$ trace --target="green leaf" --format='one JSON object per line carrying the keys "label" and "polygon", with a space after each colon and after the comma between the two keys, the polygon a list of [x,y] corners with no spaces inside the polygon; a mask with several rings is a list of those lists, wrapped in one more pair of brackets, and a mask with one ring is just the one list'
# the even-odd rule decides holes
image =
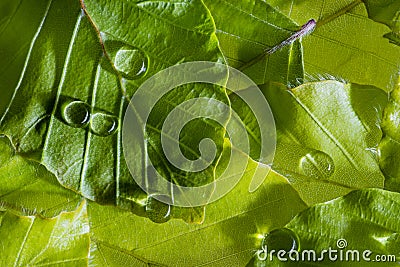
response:
{"label": "green leaf", "polygon": [[87,266],[89,251],[89,228],[85,202],[82,202],[79,208],[72,212],[63,212],[59,216],[49,219],[44,219],[39,216],[18,216],[8,211],[0,212],[0,238],[1,242],[0,251],[1,257],[0,262],[2,266],[42,266],[46,265],[57,266]]}
{"label": "green leaf", "polygon": [[322,81],[324,82],[307,83],[291,90],[276,84],[265,85],[261,88],[270,103],[276,123],[278,140],[275,156],[272,168],[278,172],[286,176],[291,183],[299,192],[304,201],[309,205],[326,201],[345,194],[351,190],[369,187],[383,187],[384,178],[378,165],[377,146],[383,135],[379,126],[383,110],[387,101],[387,96],[384,91],[371,86],[365,86],[354,84],[345,84],[334,81]]}
{"label": "green leaf", "polygon": [[257,84],[262,84],[268,81],[275,81],[292,86],[301,84],[303,79],[303,70],[302,47],[301,42],[298,41],[282,49],[271,55],[267,55],[257,63],[245,69],[241,69],[245,64],[264,52],[283,41],[299,28],[293,21],[265,2],[260,0],[252,1],[246,1],[238,0],[232,1],[220,0],[216,1],[206,0],[205,3],[209,9],[216,23],[218,40],[225,57],[229,65],[233,67],[241,70],[251,78]]}
{"label": "green leaf", "polygon": [[[39,161],[54,174],[62,185],[80,193],[85,197],[100,203],[117,205],[141,215],[145,214],[146,195],[133,180],[125,163],[121,145],[121,124],[129,99],[143,81],[166,67],[185,61],[223,61],[211,16],[201,1],[167,2],[158,1],[132,2],[86,1],[82,7],[77,0],[63,1],[49,1],[41,26],[33,39],[27,58],[27,62],[11,103],[0,123],[0,131],[10,137],[18,153]],[[149,121],[150,128],[148,140],[142,140],[149,144],[149,156],[157,162],[156,168],[161,172],[172,169],[171,165],[167,165],[158,142],[162,124],[168,111],[190,97],[205,96],[229,103],[225,91],[219,88],[195,85],[181,90],[182,98],[176,98],[176,94],[167,95],[160,102]],[[210,133],[221,153],[223,143],[224,127],[203,120],[191,125],[187,131],[201,133],[203,129],[214,129]],[[181,144],[196,152],[199,136],[184,139]],[[210,170],[194,181],[197,186],[213,180],[211,165]],[[177,178],[165,177],[184,185],[187,177],[178,173]]]}
{"label": "green leaf", "polygon": [[81,201],[81,196],[60,186],[56,178],[40,164],[26,159],[18,155],[15,155],[15,151],[11,146],[10,141],[5,136],[0,136],[0,206],[5,207],[9,210],[27,215],[39,214],[48,217],[59,215],[60,211],[74,210]]}
{"label": "green leaf", "polygon": [[[389,33],[388,33],[383,36],[387,38],[388,38],[390,42],[399,46],[400,46],[400,34],[393,32]],[[398,23],[399,25],[395,27],[400,28],[400,23]],[[400,31],[400,30],[396,30],[399,31]]]}
{"label": "green leaf", "polygon": [[398,83],[395,89],[391,92],[389,102],[385,108],[381,125],[384,135],[379,145],[378,150],[380,167],[385,176],[385,188],[389,190],[400,192],[400,167],[398,163],[400,158],[400,106],[399,102],[400,98],[400,76],[398,82]]}
{"label": "green leaf", "polygon": [[[355,83],[373,85],[387,91],[393,90],[393,78],[397,76],[398,68],[400,61],[400,48],[390,43],[382,36],[388,32],[387,26],[369,19],[367,10],[361,0],[329,1],[315,1],[309,0],[293,3],[291,1],[270,0],[266,1],[301,26],[313,17],[317,22],[316,30],[302,42],[305,74],[306,80],[335,79],[342,79]],[[396,0],[394,5],[399,5]],[[389,3],[393,1],[384,1]]]}
{"label": "green leaf", "polygon": [[1,94],[0,103],[0,114],[3,114],[11,98],[23,68],[26,56],[29,51],[29,45],[37,30],[37,29],[42,21],[42,17],[46,10],[47,5],[45,1],[34,3],[31,1],[1,1],[0,6],[0,56],[1,60],[0,73],[0,90]]}
{"label": "green leaf", "polygon": [[374,20],[381,23],[385,24],[391,28],[392,32],[385,35],[391,42],[400,46],[400,2],[395,0],[364,0],[368,13],[369,17]]}
{"label": "green leaf", "polygon": [[113,246],[91,239],[91,249],[89,262],[89,266],[103,266],[108,267],[133,266],[138,267],[165,266],[165,265],[153,263],[137,257],[134,252],[126,250],[116,246]]}
{"label": "green leaf", "polygon": [[385,24],[389,26],[391,26],[394,21],[394,19],[398,14],[400,10],[400,2],[395,0],[364,0],[363,2],[365,3],[369,16],[374,20]]}
{"label": "green leaf", "polygon": [[[337,266],[397,266],[400,259],[400,226],[398,218],[400,215],[400,194],[378,189],[366,189],[352,192],[345,196],[326,203],[316,205],[302,212],[284,227],[292,231],[291,236],[296,239],[299,250],[300,258],[302,251],[308,250],[315,250],[318,259],[323,249],[343,250],[343,259],[349,250],[359,250],[360,262],[346,262],[337,260]],[[372,253],[368,256],[373,261],[376,255],[395,255],[395,262],[391,261],[378,263],[374,262],[367,262],[362,259],[362,252],[369,249]],[[254,266],[299,266],[294,262],[280,262],[276,257],[273,262],[255,260],[259,265],[251,265]],[[301,266],[322,266],[335,263],[328,260],[328,252],[324,256],[325,261],[301,262]],[[339,240],[345,240],[347,244],[344,248],[338,249]],[[273,249],[273,239],[269,239],[266,245],[271,244],[269,249]]]}
{"label": "green leaf", "polygon": [[[132,258],[130,266],[139,262],[170,266],[196,266],[200,265],[211,266],[243,266],[252,256],[260,241],[259,236],[271,230],[281,227],[300,211],[306,207],[296,192],[288,183],[285,178],[276,173],[271,171],[259,189],[253,193],[249,193],[248,188],[257,164],[250,160],[246,175],[231,192],[219,200],[208,205],[205,220],[201,225],[187,224],[178,220],[172,220],[163,224],[156,224],[144,218],[135,216],[128,212],[90,202],[88,208],[92,237],[103,256],[102,262],[108,262],[108,258],[115,258],[115,254],[124,254],[123,258]],[[241,155],[245,161],[247,156]],[[125,227],[120,227],[121,223]]]}

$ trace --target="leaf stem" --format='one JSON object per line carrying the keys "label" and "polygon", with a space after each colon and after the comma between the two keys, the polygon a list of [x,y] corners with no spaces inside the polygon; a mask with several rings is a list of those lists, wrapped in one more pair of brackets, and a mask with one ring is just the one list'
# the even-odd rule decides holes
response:
{"label": "leaf stem", "polygon": [[297,31],[290,36],[285,40],[280,43],[269,49],[264,50],[263,52],[242,65],[238,69],[242,71],[253,65],[265,57],[270,55],[286,46],[291,44],[298,39],[312,32],[316,28],[324,25],[328,23],[336,18],[341,16],[345,14],[361,3],[363,3],[363,0],[356,0],[348,5],[331,15],[317,22],[313,19],[309,20],[307,23],[302,26],[300,30]]}
{"label": "leaf stem", "polygon": [[316,25],[316,23],[314,19],[310,19],[307,23],[302,26],[299,30],[295,32],[290,36],[289,37],[278,44],[269,49],[266,49],[260,54],[243,65],[239,68],[239,70],[243,70],[251,66],[263,58],[264,56],[272,54],[286,46],[290,45],[291,44],[295,41],[304,36],[310,33],[315,29]]}

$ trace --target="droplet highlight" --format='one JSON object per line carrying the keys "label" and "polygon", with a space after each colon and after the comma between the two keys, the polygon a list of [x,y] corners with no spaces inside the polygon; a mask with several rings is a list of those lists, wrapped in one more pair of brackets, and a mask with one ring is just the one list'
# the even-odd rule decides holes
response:
{"label": "droplet highlight", "polygon": [[125,78],[131,80],[140,78],[146,74],[148,67],[148,58],[146,54],[142,51],[136,48],[129,46],[124,45],[118,50],[115,55],[114,64],[117,71]]}
{"label": "droplet highlight", "polygon": [[299,239],[296,233],[295,234],[292,230],[285,228],[280,228],[282,229],[277,229],[272,231],[265,236],[262,245],[263,248],[266,247],[268,248],[268,251],[275,250],[277,251],[282,250],[289,252],[295,250],[299,250],[300,248]]}
{"label": "droplet highlight", "polygon": [[61,108],[61,114],[63,119],[69,126],[77,128],[81,128],[86,127],[90,119],[90,106],[87,104],[81,101],[70,101],[65,103],[64,103]]}
{"label": "droplet highlight", "polygon": [[171,215],[171,206],[156,199],[152,196],[149,196],[147,200],[146,207],[146,213],[149,219],[156,223],[162,223],[166,222],[170,219]]}
{"label": "droplet highlight", "polygon": [[306,176],[310,178],[317,179],[321,179],[328,178],[334,174],[335,168],[333,159],[325,153],[317,150],[307,154],[301,158],[300,163],[300,169],[302,173]]}
{"label": "droplet highlight", "polygon": [[111,135],[115,133],[118,128],[118,118],[115,116],[109,114],[103,113],[96,113],[92,115],[91,119],[90,128],[93,133],[99,136],[103,136],[103,137]]}

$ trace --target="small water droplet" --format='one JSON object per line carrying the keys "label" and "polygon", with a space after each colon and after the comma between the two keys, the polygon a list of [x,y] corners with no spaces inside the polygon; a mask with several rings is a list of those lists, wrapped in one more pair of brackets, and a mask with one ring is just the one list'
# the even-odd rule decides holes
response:
{"label": "small water droplet", "polygon": [[334,162],[332,158],[324,152],[316,150],[312,152],[307,154],[301,158],[300,163],[300,169],[303,173],[305,175],[311,178],[317,179],[330,177],[334,173],[335,169]]}
{"label": "small water droplet", "polygon": [[62,117],[67,124],[73,127],[77,128],[81,128],[85,127],[88,123],[90,119],[90,106],[87,104],[81,101],[68,101],[62,105],[61,111]]}
{"label": "small water droplet", "polygon": [[118,127],[118,118],[115,116],[108,114],[99,112],[92,115],[91,120],[90,128],[93,133],[100,136],[108,136],[115,133]]}
{"label": "small water droplet", "polygon": [[120,72],[123,77],[130,80],[137,79],[144,76],[147,71],[148,67],[148,58],[143,51],[136,48],[125,45],[120,48],[117,52],[115,56],[114,63],[116,70]]}
{"label": "small water droplet", "polygon": [[146,207],[146,213],[149,219],[157,223],[162,223],[166,222],[170,219],[171,215],[171,206],[158,200],[151,196],[149,196],[147,200]]}
{"label": "small water droplet", "polygon": [[274,250],[278,251],[279,250],[283,250],[287,252],[294,250],[299,250],[299,239],[297,235],[292,230],[285,228],[280,228],[282,229],[277,229],[272,231],[265,236],[262,245],[263,249],[266,246],[268,249],[268,251]]}

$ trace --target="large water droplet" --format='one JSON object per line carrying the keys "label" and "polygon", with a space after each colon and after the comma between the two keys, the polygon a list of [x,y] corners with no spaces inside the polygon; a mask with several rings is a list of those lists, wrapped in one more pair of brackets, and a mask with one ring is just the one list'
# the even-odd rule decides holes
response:
{"label": "large water droplet", "polygon": [[331,177],[330,176],[334,173],[335,169],[334,162],[332,158],[324,152],[315,150],[301,158],[300,163],[300,169],[303,174],[311,178],[318,179]]}
{"label": "large water droplet", "polygon": [[299,250],[299,239],[298,237],[293,231],[286,228],[280,228],[282,229],[277,229],[272,231],[266,235],[262,243],[262,247],[267,247],[268,251],[274,250],[278,251],[279,250],[283,250],[287,252],[294,250]]}
{"label": "large water droplet", "polygon": [[171,213],[171,206],[165,203],[159,201],[150,195],[147,200],[146,207],[146,213],[149,219],[157,223],[162,223],[166,222],[170,219]]}
{"label": "large water droplet", "polygon": [[147,71],[148,67],[148,58],[145,53],[140,50],[136,48],[124,45],[117,52],[115,56],[114,63],[116,70],[119,71],[124,78],[132,80],[133,79],[137,79],[145,75]]}
{"label": "large water droplet", "polygon": [[93,133],[100,136],[108,136],[115,133],[118,127],[118,118],[115,116],[108,114],[99,112],[92,115],[91,120],[90,128]]}
{"label": "large water droplet", "polygon": [[62,117],[67,124],[73,127],[77,128],[81,128],[85,127],[88,123],[90,119],[90,106],[87,104],[81,101],[69,101],[65,103],[64,103],[61,108],[61,113]]}

